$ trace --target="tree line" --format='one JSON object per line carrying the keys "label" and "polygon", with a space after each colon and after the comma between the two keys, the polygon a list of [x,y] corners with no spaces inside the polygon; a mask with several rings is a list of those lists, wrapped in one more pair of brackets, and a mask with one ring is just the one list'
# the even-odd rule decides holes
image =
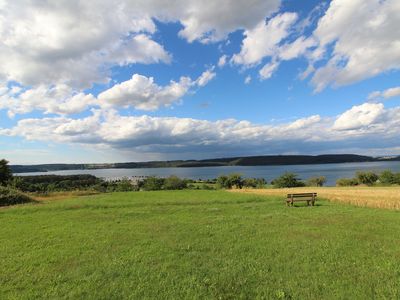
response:
{"label": "tree line", "polygon": [[[6,205],[26,202],[30,200],[26,193],[47,194],[45,193],[76,191],[92,191],[104,193],[109,192],[142,191],[171,190],[194,189],[221,189],[264,188],[268,187],[277,188],[288,188],[309,186],[320,187],[326,183],[326,177],[322,176],[312,177],[306,180],[301,180],[295,173],[285,173],[268,183],[264,178],[244,178],[240,173],[234,173],[226,175],[221,175],[214,179],[204,180],[199,180],[183,179],[173,175],[165,178],[152,176],[140,180],[132,181],[127,178],[115,181],[107,181],[92,175],[49,175],[27,176],[13,176],[7,161],[3,159],[0,162],[0,205]],[[389,170],[387,170],[378,174],[373,172],[357,172],[354,178],[341,178],[336,181],[336,186],[350,186],[365,185],[369,186],[378,185],[400,185],[400,173],[395,173]]]}

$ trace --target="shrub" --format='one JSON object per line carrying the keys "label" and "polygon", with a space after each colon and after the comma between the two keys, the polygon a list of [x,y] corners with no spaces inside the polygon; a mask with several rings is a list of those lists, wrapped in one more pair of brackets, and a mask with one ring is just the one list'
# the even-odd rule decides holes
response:
{"label": "shrub", "polygon": [[389,170],[385,170],[379,175],[379,179],[380,183],[388,185],[395,184],[396,182],[396,177],[394,173],[393,173]]}
{"label": "shrub", "polygon": [[234,186],[237,188],[242,189],[243,185],[243,180],[241,174],[235,173],[231,173],[233,174],[228,175],[228,180],[230,181],[230,185],[233,187]]}
{"label": "shrub", "polygon": [[230,189],[232,188],[232,185],[227,175],[222,175],[217,178],[217,185],[219,188]]}
{"label": "shrub", "polygon": [[236,173],[232,173],[227,176],[226,175],[222,175],[217,178],[217,185],[219,188],[230,189],[235,186],[237,188],[241,189],[243,186],[244,182],[242,177],[241,174]]}
{"label": "shrub", "polygon": [[283,188],[300,187],[305,185],[302,181],[298,179],[296,174],[286,172],[286,173],[277,178],[272,181],[272,184],[277,188]]}
{"label": "shrub", "polygon": [[400,186],[400,173],[396,173],[395,175],[394,173],[394,184],[399,184]]}
{"label": "shrub", "polygon": [[356,179],[352,178],[341,178],[336,181],[336,186],[344,187],[345,186],[354,186],[358,185],[358,181]]}
{"label": "shrub", "polygon": [[4,187],[0,186],[0,206],[4,206],[18,204],[27,203],[32,201],[32,199],[26,195],[20,192],[9,187]]}
{"label": "shrub", "polygon": [[324,176],[319,176],[315,177],[312,177],[307,180],[307,186],[312,186],[319,187],[323,186],[326,182],[326,177]]}
{"label": "shrub", "polygon": [[369,186],[373,185],[378,179],[379,178],[378,175],[372,172],[357,172],[356,175],[357,181],[361,184],[365,184]]}
{"label": "shrub", "polygon": [[136,189],[134,185],[131,182],[131,181],[125,178],[122,178],[124,179],[118,181],[114,183],[113,187],[113,191],[118,192],[124,192],[133,191]]}
{"label": "shrub", "polygon": [[163,186],[165,190],[179,190],[183,189],[187,187],[187,184],[185,180],[183,180],[176,176],[173,175],[168,177],[164,180],[164,182]]}
{"label": "shrub", "polygon": [[9,184],[16,189],[20,190],[24,192],[36,192],[43,193],[51,191],[63,191],[82,190],[86,190],[94,187],[102,182],[102,180],[92,175],[41,175],[37,176],[15,176]]}
{"label": "shrub", "polygon": [[143,180],[142,185],[143,190],[148,191],[161,190],[163,187],[165,179],[164,178],[160,178],[153,176],[149,177],[147,177],[147,178]]}
{"label": "shrub", "polygon": [[262,188],[265,186],[266,182],[267,181],[263,178],[245,178],[243,181],[243,186],[249,188]]}

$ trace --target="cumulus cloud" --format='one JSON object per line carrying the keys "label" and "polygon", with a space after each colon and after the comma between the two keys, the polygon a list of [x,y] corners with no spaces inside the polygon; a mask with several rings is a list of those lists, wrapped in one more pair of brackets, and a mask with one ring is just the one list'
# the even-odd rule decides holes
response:
{"label": "cumulus cloud", "polygon": [[[319,46],[316,51],[320,57],[322,52],[329,58],[326,64],[316,69],[312,82],[317,92],[329,85],[341,86],[356,82],[379,74],[383,72],[400,68],[400,32],[398,28],[400,21],[400,6],[398,0],[388,0],[384,1],[374,0],[356,0],[352,1],[340,0],[333,0],[325,14],[319,21],[313,35],[318,40]],[[327,53],[329,48],[333,47],[332,54]]]}
{"label": "cumulus cloud", "polygon": [[278,9],[281,0],[254,0],[250,3],[246,0],[213,1],[206,5],[194,0],[188,1],[178,0],[165,5],[165,1],[157,0],[144,1],[138,0],[125,0],[109,1],[105,0],[49,1],[17,1],[5,0],[0,12],[0,77],[7,81],[16,81],[23,85],[58,84],[67,84],[74,87],[88,87],[95,83],[103,83],[109,80],[109,69],[114,65],[122,65],[134,63],[148,63],[169,62],[172,58],[163,47],[151,38],[157,28],[153,20],[157,19],[162,22],[179,22],[184,26],[179,35],[191,42],[197,40],[204,42],[218,41],[225,38],[229,33],[238,29],[248,29]]}
{"label": "cumulus cloud", "polygon": [[244,32],[245,37],[243,41],[240,53],[236,54],[232,57],[232,62],[239,65],[252,66],[259,64],[263,58],[269,56],[271,57],[276,55],[280,43],[289,35],[291,26],[297,19],[297,14],[286,12],[278,15],[269,20],[267,23],[263,20],[255,27]]}
{"label": "cumulus cloud", "polygon": [[121,149],[139,152],[143,151],[163,153],[173,153],[188,152],[200,154],[207,151],[211,152],[241,150],[248,151],[261,148],[270,151],[297,151],[300,145],[306,149],[339,149],[348,145],[353,146],[357,144],[367,148],[374,147],[378,144],[384,146],[386,141],[393,144],[394,139],[398,141],[400,129],[400,108],[385,109],[382,104],[365,103],[354,107],[335,118],[316,115],[299,119],[289,123],[275,125],[265,124],[255,124],[250,122],[231,119],[212,121],[188,118],[137,116],[121,116],[116,111],[110,110],[106,112],[99,110],[93,110],[92,115],[82,119],[77,119],[62,117],[20,120],[15,127],[7,129],[1,129],[0,134],[14,136],[21,136],[29,140],[49,141],[63,143],[75,143],[89,145],[100,145],[114,149]]}
{"label": "cumulus cloud", "polygon": [[142,110],[155,110],[161,107],[168,107],[174,103],[179,102],[184,95],[187,94],[191,87],[203,87],[217,75],[210,69],[202,73],[197,80],[193,80],[188,77],[181,77],[179,82],[171,81],[167,86],[160,86],[155,83],[153,77],[148,77],[138,74],[134,74],[130,80],[119,83],[98,95],[100,105],[107,107],[111,106],[122,107],[126,108],[131,107]]}
{"label": "cumulus cloud", "polygon": [[131,107],[141,110],[155,110],[161,107],[166,107],[180,101],[182,97],[188,93],[191,88],[204,86],[216,76],[212,68],[205,71],[194,81],[188,77],[181,77],[178,82],[172,81],[167,86],[160,86],[155,83],[153,77],[148,77],[138,74],[134,74],[130,80],[119,83],[101,93],[96,98],[91,94],[87,94],[80,92],[65,84],[49,85],[51,86],[42,85],[32,88],[23,88],[17,85],[0,87],[0,109],[7,109],[9,117],[13,117],[17,114],[25,114],[36,110],[41,111],[45,114],[54,114],[65,115],[79,113],[84,111],[91,107],[97,106],[126,108]]}
{"label": "cumulus cloud", "polygon": [[354,106],[349,110],[340,115],[336,120],[334,124],[333,128],[337,130],[352,130],[357,129],[364,128],[375,125],[376,121],[385,113],[384,107],[382,103],[365,103],[361,105]]}
{"label": "cumulus cloud", "polygon": [[1,11],[0,24],[0,62],[1,66],[0,75],[8,81],[16,81],[24,85],[57,84],[66,84],[76,87],[87,87],[96,82],[106,82],[108,78],[108,68],[113,64],[165,62],[169,62],[169,56],[163,48],[149,37],[156,29],[154,23],[149,15],[133,11],[128,4],[123,1],[59,1],[55,2],[41,1],[8,1]]}
{"label": "cumulus cloud", "polygon": [[215,42],[224,39],[229,33],[239,29],[247,29],[252,28],[261,20],[265,19],[279,8],[280,0],[222,0],[208,1],[206,5],[202,2],[195,0],[177,1],[169,2],[167,6],[163,0],[151,0],[149,1],[133,1],[139,9],[144,9],[150,12],[151,15],[161,20],[167,20],[180,21],[184,28],[178,34],[190,42],[197,40],[203,43]]}
{"label": "cumulus cloud", "polygon": [[18,86],[14,86],[5,89],[2,95],[0,95],[0,109],[8,109],[8,114],[11,118],[16,114],[24,114],[36,110],[40,110],[47,114],[53,113],[56,114],[72,114],[81,112],[97,102],[95,98],[92,94],[85,94],[74,90],[70,87],[64,84],[60,84],[48,87],[47,86],[41,85],[35,88],[27,89],[23,89]]}

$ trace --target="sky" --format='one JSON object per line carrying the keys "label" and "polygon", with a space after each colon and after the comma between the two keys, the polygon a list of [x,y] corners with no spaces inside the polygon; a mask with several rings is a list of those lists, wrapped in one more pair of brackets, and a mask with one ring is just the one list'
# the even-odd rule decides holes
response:
{"label": "sky", "polygon": [[195,0],[95,0],[0,0],[0,156],[15,164],[56,163],[90,163],[209,158],[258,155],[351,153],[375,156],[400,155],[400,0],[341,0],[321,1],[245,0],[216,0],[203,2]]}

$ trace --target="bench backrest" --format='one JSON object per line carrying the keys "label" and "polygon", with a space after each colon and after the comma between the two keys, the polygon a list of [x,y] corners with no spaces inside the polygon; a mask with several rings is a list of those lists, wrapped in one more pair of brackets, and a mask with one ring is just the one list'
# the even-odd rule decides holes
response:
{"label": "bench backrest", "polygon": [[295,193],[293,194],[287,194],[288,199],[289,198],[293,198],[292,197],[294,198],[307,197],[316,197],[317,195],[317,193]]}

